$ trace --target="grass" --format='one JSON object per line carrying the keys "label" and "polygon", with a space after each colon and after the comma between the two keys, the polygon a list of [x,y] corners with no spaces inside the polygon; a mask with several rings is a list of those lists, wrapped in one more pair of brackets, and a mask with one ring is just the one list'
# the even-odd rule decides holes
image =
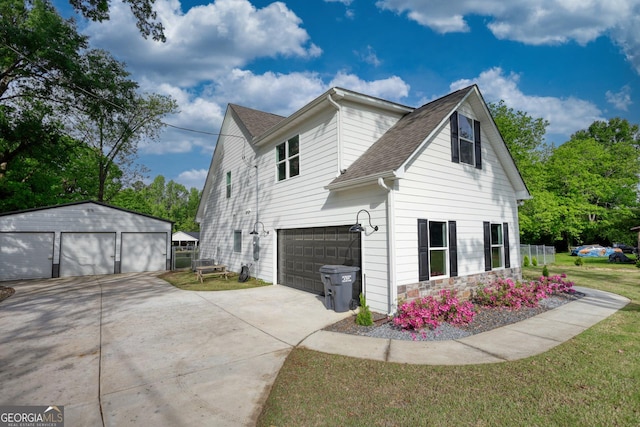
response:
{"label": "grass", "polygon": [[[555,265],[548,266],[550,274],[564,273],[579,286],[589,287],[616,293],[632,299],[629,305],[576,337],[543,354],[518,361],[484,365],[460,366],[419,366],[371,361],[326,354],[297,348],[292,351],[280,372],[258,422],[258,426],[394,426],[417,425],[440,426],[603,426],[623,426],[640,425],[640,294],[640,270],[633,265],[603,265],[597,260],[587,260],[582,267],[573,266],[573,257],[558,254]],[[543,266],[525,268],[524,278],[540,277]]]}
{"label": "grass", "polygon": [[233,290],[246,289],[270,285],[270,283],[251,277],[245,282],[238,282],[238,274],[230,274],[227,280],[222,277],[206,277],[201,284],[195,274],[189,270],[182,270],[180,271],[171,271],[158,276],[179,289],[194,291],[214,291]]}

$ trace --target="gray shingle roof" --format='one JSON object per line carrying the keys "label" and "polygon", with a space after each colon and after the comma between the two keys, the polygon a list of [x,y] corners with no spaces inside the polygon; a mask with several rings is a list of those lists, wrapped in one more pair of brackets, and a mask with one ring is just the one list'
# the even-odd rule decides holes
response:
{"label": "gray shingle roof", "polygon": [[453,110],[464,97],[471,91],[474,86],[470,86],[433,101],[405,115],[348,168],[346,172],[335,179],[331,185],[396,170],[405,163],[420,145]]}
{"label": "gray shingle roof", "polygon": [[229,104],[229,106],[235,113],[250,134],[252,138],[256,137],[262,134],[285,118],[278,115],[252,109],[234,104]]}

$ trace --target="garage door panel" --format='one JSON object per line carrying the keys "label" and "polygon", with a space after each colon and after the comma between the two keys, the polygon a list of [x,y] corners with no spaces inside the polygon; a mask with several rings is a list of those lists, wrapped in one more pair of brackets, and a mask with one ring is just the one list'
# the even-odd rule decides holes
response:
{"label": "garage door panel", "polygon": [[54,233],[6,232],[0,233],[0,280],[42,279],[52,277]]}
{"label": "garage door panel", "polygon": [[115,267],[115,233],[62,233],[61,238],[60,275],[62,277],[93,275],[113,274]]}
{"label": "garage door panel", "polygon": [[166,270],[167,248],[167,233],[122,233],[121,268],[121,273],[153,271],[161,271]]}
{"label": "garage door panel", "polygon": [[[350,233],[348,225],[341,227],[323,227],[278,231],[278,279],[280,284],[319,294],[323,293],[324,289],[319,272],[320,267],[331,264],[360,266],[360,233]],[[356,291],[361,286],[359,277],[355,287]]]}

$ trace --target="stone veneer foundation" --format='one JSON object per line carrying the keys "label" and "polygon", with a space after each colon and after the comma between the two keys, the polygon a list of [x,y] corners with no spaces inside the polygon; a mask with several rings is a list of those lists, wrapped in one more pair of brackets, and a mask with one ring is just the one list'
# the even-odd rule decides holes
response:
{"label": "stone veneer foundation", "polygon": [[470,298],[474,290],[481,285],[487,285],[499,278],[518,280],[522,280],[522,270],[519,266],[514,268],[510,268],[485,272],[479,274],[430,280],[412,284],[398,286],[398,299],[399,303],[429,296],[437,296],[442,289],[456,290],[459,298],[462,300],[466,300]]}

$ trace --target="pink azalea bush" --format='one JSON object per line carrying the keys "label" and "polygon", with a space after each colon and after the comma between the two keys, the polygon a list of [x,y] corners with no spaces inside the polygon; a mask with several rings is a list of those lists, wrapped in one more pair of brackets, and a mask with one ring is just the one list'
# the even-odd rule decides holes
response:
{"label": "pink azalea bush", "polygon": [[409,330],[419,330],[426,327],[435,329],[443,322],[459,325],[470,323],[475,315],[472,303],[468,301],[464,302],[460,302],[457,297],[455,291],[443,290],[439,294],[439,298],[430,296],[406,302],[400,306],[396,315],[393,320],[394,325]]}
{"label": "pink azalea bush", "polygon": [[567,275],[563,274],[549,277],[540,277],[537,281],[523,282],[515,282],[511,279],[499,279],[495,281],[490,285],[486,287],[478,289],[473,299],[474,303],[486,307],[497,307],[513,309],[518,309],[522,307],[537,307],[540,300],[544,299],[553,294],[562,292],[573,293],[573,282],[565,281]]}
{"label": "pink azalea bush", "polygon": [[475,315],[474,304],[484,307],[492,307],[514,309],[525,307],[537,307],[540,300],[557,293],[574,293],[573,282],[566,281],[566,274],[547,277],[541,276],[537,281],[523,282],[515,282],[510,279],[498,279],[488,286],[479,288],[471,301],[459,302],[455,291],[445,290],[440,291],[438,298],[430,296],[414,300],[401,304],[393,320],[394,325],[406,330],[420,330],[425,328],[436,329],[441,323],[446,322],[456,325],[463,325],[471,323]]}

